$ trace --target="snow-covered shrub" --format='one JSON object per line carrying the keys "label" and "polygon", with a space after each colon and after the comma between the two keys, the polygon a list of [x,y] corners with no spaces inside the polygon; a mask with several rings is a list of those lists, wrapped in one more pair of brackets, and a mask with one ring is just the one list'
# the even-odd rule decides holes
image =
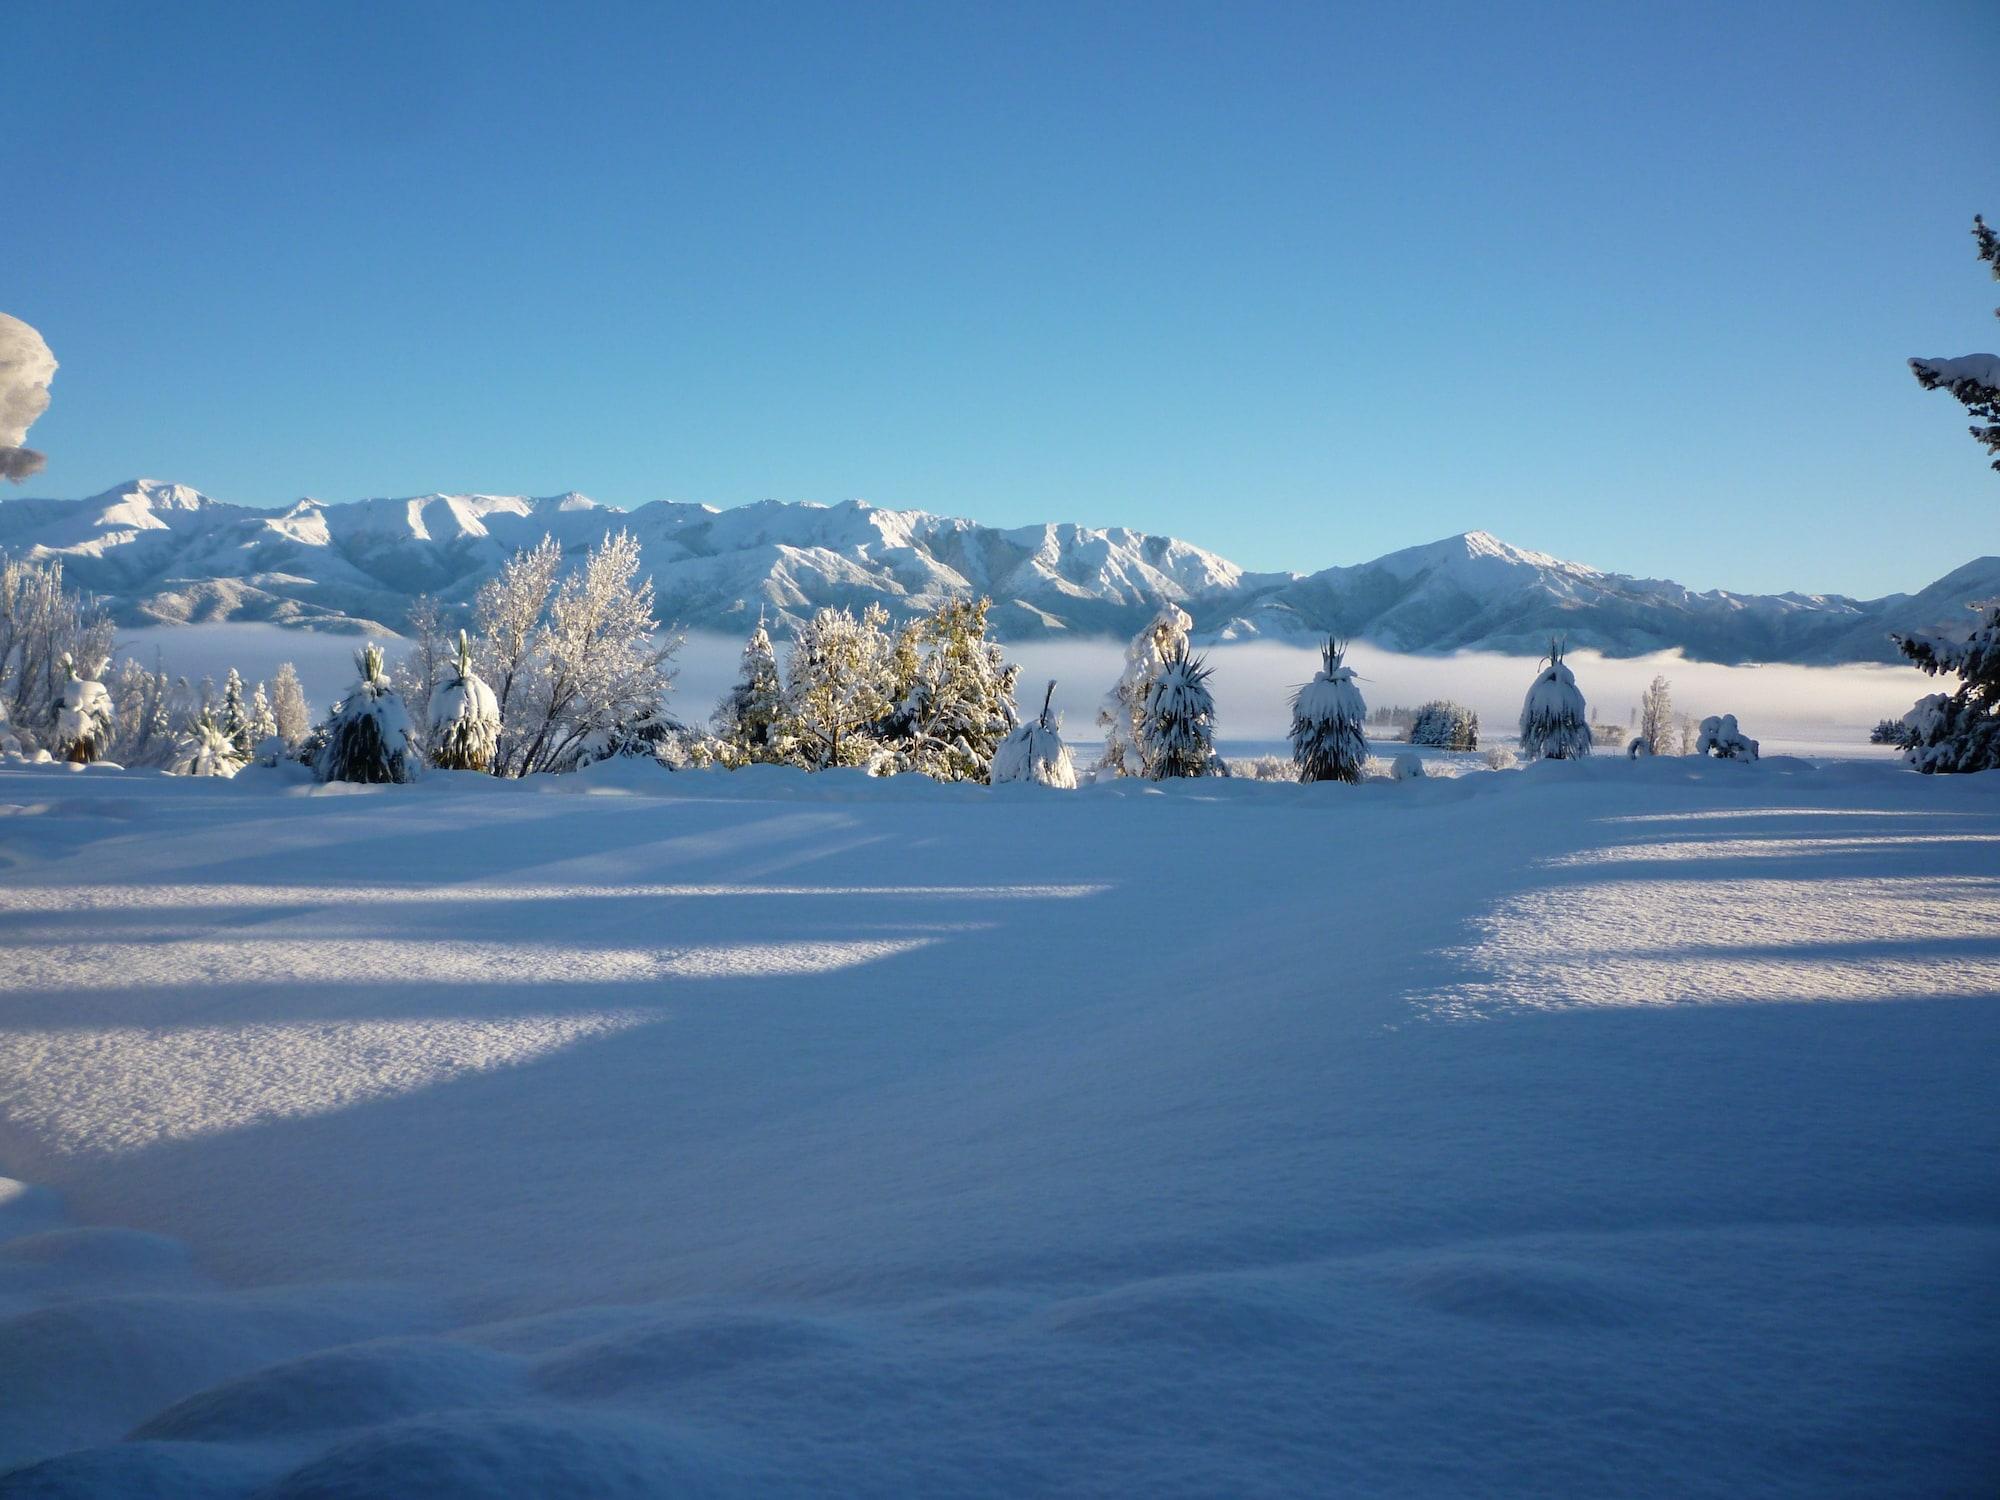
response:
{"label": "snow-covered shrub", "polygon": [[1225,764],[1231,777],[1250,781],[1291,783],[1298,780],[1298,769],[1291,758],[1274,755],[1226,758]]}
{"label": "snow-covered shrub", "polygon": [[1759,758],[1759,743],[1741,733],[1734,714],[1707,716],[1701,723],[1696,749],[1697,754],[1725,759],[1754,761]]}
{"label": "snow-covered shrub", "polygon": [[1486,764],[1491,770],[1500,771],[1511,769],[1518,765],[1519,757],[1513,748],[1504,744],[1489,746],[1483,757]]}
{"label": "snow-covered shrub", "polygon": [[798,630],[787,659],[784,711],[773,742],[778,758],[808,770],[867,765],[883,750],[875,730],[892,706],[891,642],[886,632],[887,612],[880,604],[871,604],[858,617],[844,609],[820,609]]}
{"label": "snow-covered shrub", "polygon": [[1074,789],[1078,783],[1072,757],[1060,734],[1060,719],[1053,714],[1052,701],[1055,681],[1049,681],[1042,710],[1035,719],[1021,723],[1008,733],[994,753],[991,765],[990,783],[1029,782],[1061,789]]}
{"label": "snow-covered shrub", "polygon": [[249,763],[260,767],[273,768],[290,759],[292,748],[282,736],[274,733],[261,740],[253,749]]}
{"label": "snow-covered shrub", "polygon": [[459,635],[453,674],[432,692],[431,763],[442,769],[483,771],[490,770],[502,727],[497,699],[488,684],[473,670],[470,637],[462,630]]}
{"label": "snow-covered shrub", "polygon": [[1450,700],[1434,700],[1418,708],[1409,733],[1409,743],[1453,750],[1468,751],[1478,749],[1478,717],[1476,711]]}
{"label": "snow-covered shrub", "polygon": [[776,740],[784,712],[783,689],[772,644],[761,613],[757,625],[744,646],[738,681],[719,703],[711,719],[717,745],[715,758],[730,769],[777,759]]}
{"label": "snow-covered shrub", "polygon": [[1153,621],[1128,644],[1122,674],[1101,706],[1096,719],[1105,736],[1100,768],[1118,776],[1149,776],[1143,733],[1148,696],[1171,654],[1187,646],[1193,619],[1183,610],[1171,603],[1163,605]]}
{"label": "snow-covered shrub", "polygon": [[324,734],[312,764],[322,782],[405,783],[418,779],[422,760],[418,739],[403,703],[385,675],[381,650],[371,644],[357,654],[358,680],[336,706],[323,727]]}
{"label": "snow-covered shrub", "polygon": [[1390,773],[1391,779],[1398,782],[1427,778],[1427,772],[1424,760],[1419,756],[1410,752],[1405,752],[1396,756],[1391,764]]}
{"label": "snow-covered shrub", "polygon": [[1958,773],[2000,768],[2000,606],[1992,606],[1967,640],[1955,643],[1927,634],[1895,637],[1903,654],[1929,675],[1959,677],[1959,687],[1952,694],[1933,694],[1919,701],[1902,720],[1893,743],[1902,745],[1907,762],[1926,773]]}
{"label": "snow-covered shrub", "polygon": [[248,757],[241,752],[211,711],[203,710],[184,734],[172,769],[176,774],[198,777],[233,777],[247,763]]}
{"label": "snow-covered shrub", "polygon": [[1343,664],[1344,646],[1330,638],[1322,646],[1322,669],[1292,695],[1290,737],[1300,782],[1328,781],[1355,782],[1361,778],[1361,764],[1367,753],[1364,728],[1367,711],[1352,669]]}
{"label": "snow-covered shrub", "polygon": [[1211,671],[1183,642],[1174,647],[1148,688],[1140,727],[1146,777],[1155,780],[1228,774],[1212,745],[1215,704],[1207,684]]}
{"label": "snow-covered shrub", "polygon": [[[2000,354],[1984,353],[1948,358],[1911,358],[1908,364],[1923,389],[1945,389],[1982,423],[1969,428],[1969,433],[1990,453],[2000,455]],[[1987,225],[1981,216],[1975,215],[1972,226],[1979,259],[1991,268],[1994,279],[2000,280],[2000,235]],[[1994,457],[1991,467],[2000,471],[2000,456]]]}
{"label": "snow-covered shrub", "polygon": [[60,662],[66,676],[56,717],[53,749],[71,763],[88,763],[102,758],[113,737],[116,713],[108,691],[103,683],[80,673],[74,659],[65,655]]}
{"label": "snow-covered shrub", "polygon": [[947,601],[926,617],[911,621],[897,635],[891,654],[891,706],[874,732],[887,753],[880,774],[911,770],[941,780],[987,780],[995,750],[1020,721],[1013,695],[1019,669],[1005,662],[999,645],[987,639],[989,599]]}
{"label": "snow-covered shrub", "polygon": [[1642,735],[1632,739],[1627,749],[1628,758],[1635,761],[1643,757],[1651,757],[1654,753],[1652,745],[1648,738]]}
{"label": "snow-covered shrub", "polygon": [[1520,750],[1523,757],[1563,759],[1585,756],[1591,752],[1592,738],[1585,701],[1564,658],[1565,646],[1560,640],[1552,640],[1545,663],[1524,700],[1520,723]]}

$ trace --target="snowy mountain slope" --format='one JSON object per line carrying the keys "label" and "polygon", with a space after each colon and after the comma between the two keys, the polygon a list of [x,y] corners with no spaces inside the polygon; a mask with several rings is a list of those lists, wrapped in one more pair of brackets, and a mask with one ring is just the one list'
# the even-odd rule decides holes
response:
{"label": "snowy mountain slope", "polygon": [[308,499],[280,511],[222,503],[181,485],[138,479],[86,500],[19,499],[0,503],[0,552],[62,558],[73,580],[105,597],[125,624],[247,620],[334,631],[394,631],[420,591],[464,607],[510,553],[549,534],[576,555],[618,526],[639,537],[665,619],[690,629],[737,630],[761,608],[784,630],[818,606],[881,603],[900,616],[968,591],[992,597],[997,631],[1014,639],[1050,634],[1130,635],[1166,600],[1187,607],[1204,633],[1229,639],[1344,634],[1412,653],[1474,649],[1539,652],[1551,632],[1616,656],[1679,648],[1698,660],[1818,663],[1894,659],[1889,631],[1959,626],[1967,603],[2000,594],[2000,558],[1978,559],[1917,593],[1868,601],[1818,594],[1742,595],[1611,573],[1512,546],[1481,531],[1306,575],[1247,572],[1214,553],[1172,537],[1063,523],[1001,530],[968,520],[847,502],[833,506],[767,501],[728,510],[664,501],[621,512],[575,493],[543,498],[468,494],[326,503]]}

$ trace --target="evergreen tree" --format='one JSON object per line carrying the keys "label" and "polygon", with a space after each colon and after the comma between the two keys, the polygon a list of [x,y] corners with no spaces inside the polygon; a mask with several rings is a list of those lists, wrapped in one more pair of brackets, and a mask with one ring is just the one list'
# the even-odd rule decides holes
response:
{"label": "evergreen tree", "polygon": [[[1923,389],[1945,389],[1979,421],[1967,430],[1990,453],[2000,455],[2000,355],[1988,353],[1936,359],[1912,358],[1907,362]],[[1974,215],[1973,230],[1978,258],[1990,267],[1994,279],[2000,280],[2000,236],[1978,215]],[[1990,467],[2000,471],[2000,456],[1995,457]]]}
{"label": "evergreen tree", "polygon": [[1005,662],[1001,648],[986,637],[990,599],[952,600],[898,632],[888,664],[894,704],[877,732],[897,770],[915,771],[940,780],[987,780],[995,750],[1020,719],[1013,696],[1019,669]]}
{"label": "evergreen tree", "polygon": [[1324,781],[1359,782],[1367,753],[1365,740],[1366,706],[1352,670],[1343,664],[1344,647],[1329,637],[1322,649],[1322,670],[1293,694],[1290,736],[1300,782]]}
{"label": "evergreen tree", "polygon": [[278,736],[289,746],[298,747],[313,730],[312,716],[294,665],[288,661],[280,664],[273,679],[271,708]]}
{"label": "evergreen tree", "polygon": [[1477,750],[1478,744],[1478,716],[1474,710],[1450,700],[1432,700],[1418,709],[1412,722],[1408,737],[1411,744],[1463,751]]}
{"label": "evergreen tree", "polygon": [[227,739],[246,755],[254,741],[250,735],[250,713],[246,700],[243,680],[238,670],[232,666],[227,672],[216,726]]}
{"label": "evergreen tree", "polygon": [[1120,776],[1148,776],[1142,731],[1149,693],[1171,654],[1187,646],[1192,623],[1191,616],[1173,604],[1164,604],[1152,622],[1130,642],[1126,650],[1123,672],[1099,710],[1097,721],[1105,740],[1100,766]]}
{"label": "evergreen tree", "polygon": [[777,759],[776,738],[784,712],[783,689],[773,648],[761,612],[758,622],[743,649],[739,679],[716,708],[711,722],[720,746],[718,754],[724,764],[730,768]]}
{"label": "evergreen tree", "polygon": [[469,635],[460,631],[454,673],[434,692],[430,740],[432,764],[442,769],[485,771],[490,770],[501,730],[497,697],[473,669]]}
{"label": "evergreen tree", "polygon": [[72,657],[65,655],[60,660],[65,679],[56,719],[54,738],[56,752],[72,763],[89,763],[102,758],[115,733],[115,713],[112,701],[103,683],[81,673]]}
{"label": "evergreen tree", "polygon": [[1592,739],[1585,701],[1564,658],[1564,642],[1552,638],[1545,663],[1524,700],[1520,723],[1520,751],[1524,758],[1569,759],[1590,754]]}
{"label": "evergreen tree", "polygon": [[1013,727],[997,747],[991,763],[990,782],[995,785],[1012,782],[1031,782],[1058,789],[1075,789],[1077,782],[1073,759],[1060,734],[1060,719],[1051,710],[1055,680],[1049,682],[1039,717]]}
{"label": "evergreen tree", "polygon": [[1959,678],[1958,686],[1951,694],[1935,693],[1919,701],[1896,728],[1891,742],[1902,745],[1907,762],[1926,773],[1961,773],[2000,768],[2000,606],[1988,606],[1981,621],[1964,642],[1948,641],[1932,635],[1895,636],[1900,651],[1926,674]]}
{"label": "evergreen tree", "polygon": [[1174,645],[1148,687],[1139,729],[1146,776],[1154,780],[1227,774],[1212,744],[1215,705],[1207,684],[1211,671],[1200,658],[1191,655],[1186,641]]}
{"label": "evergreen tree", "polygon": [[820,609],[798,630],[787,659],[784,714],[778,730],[777,749],[784,761],[812,770],[868,764],[882,749],[873,731],[890,710],[894,651],[885,629],[888,614],[880,604],[870,604],[859,617],[844,609]]}
{"label": "evergreen tree", "polygon": [[252,749],[277,734],[276,722],[265,684],[260,680],[255,686],[251,697],[248,715],[248,744]]}
{"label": "evergreen tree", "polygon": [[322,782],[404,783],[416,780],[421,770],[421,755],[415,730],[399,697],[385,675],[381,650],[372,644],[356,655],[359,678],[329,716],[313,765]]}

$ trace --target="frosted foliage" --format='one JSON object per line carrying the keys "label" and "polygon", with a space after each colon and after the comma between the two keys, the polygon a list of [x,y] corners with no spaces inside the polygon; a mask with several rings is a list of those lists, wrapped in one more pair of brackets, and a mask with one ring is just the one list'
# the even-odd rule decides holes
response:
{"label": "frosted foliage", "polygon": [[67,586],[60,561],[22,561],[9,558],[0,561],[0,689],[17,735],[53,734],[69,674],[65,660],[91,664],[107,662],[113,650],[113,627],[95,603]]}
{"label": "frosted foliage", "polygon": [[1417,711],[1409,733],[1410,743],[1448,749],[1470,751],[1478,748],[1478,715],[1473,709],[1449,700],[1434,700],[1425,704]]}
{"label": "frosted foliage", "polygon": [[1170,655],[1187,646],[1193,619],[1175,604],[1165,604],[1145,630],[1135,636],[1126,649],[1122,674],[1102,704],[1096,719],[1105,739],[1100,765],[1120,776],[1143,776],[1148,774],[1143,744],[1143,728],[1148,692],[1163,670]]}
{"label": "frosted foliage", "polygon": [[2000,768],[2000,607],[1993,607],[1966,640],[1956,641],[1929,634],[1896,638],[1902,653],[1930,676],[1957,676],[1961,683],[1953,693],[1930,695],[1919,701],[1891,732],[1893,741],[1902,745],[1909,764],[1926,773],[1970,772]]}
{"label": "frosted foliage", "polygon": [[1695,753],[1723,759],[1754,761],[1759,758],[1759,742],[1743,735],[1733,714],[1705,717],[1700,724]]}
{"label": "frosted foliage", "polygon": [[78,674],[74,667],[66,663],[69,673],[63,688],[55,726],[54,749],[57,754],[73,762],[90,762],[102,757],[113,736],[115,715],[111,696],[103,683]]}
{"label": "frosted foliage", "polygon": [[190,727],[182,741],[174,769],[179,774],[197,777],[232,777],[246,764],[248,757],[212,717],[204,712]]}
{"label": "frosted foliage", "polygon": [[1158,780],[1227,773],[1213,747],[1214,700],[1207,683],[1211,671],[1182,643],[1168,656],[1146,692],[1140,741],[1147,778]]}
{"label": "frosted foliage", "polygon": [[1367,752],[1365,738],[1366,705],[1351,669],[1342,663],[1342,648],[1329,641],[1322,651],[1322,668],[1311,681],[1299,688],[1293,696],[1290,735],[1299,780],[1359,782]]}
{"label": "frosted foliage", "polygon": [[1564,663],[1562,646],[1552,644],[1549,658],[1525,697],[1520,720],[1520,754],[1525,758],[1571,759],[1589,755],[1592,743],[1586,704],[1570,668]]}
{"label": "frosted foliage", "polygon": [[402,783],[417,780],[421,769],[421,754],[415,729],[401,700],[384,675],[382,653],[371,645],[356,656],[360,677],[329,716],[314,766],[321,782]]}
{"label": "frosted foliage", "polygon": [[896,640],[892,670],[897,698],[882,728],[896,770],[913,771],[946,781],[986,781],[998,743],[1019,723],[1013,691],[1019,670],[1005,662],[1000,647],[986,638],[989,600],[947,602],[927,617],[910,623]]}
{"label": "frosted foliage", "polygon": [[716,738],[718,759],[732,768],[776,759],[776,740],[784,709],[784,694],[773,647],[762,617],[743,648],[739,679],[719,703],[711,721]]}
{"label": "frosted foliage", "polygon": [[879,605],[871,605],[858,617],[844,609],[821,609],[799,629],[788,656],[783,717],[777,736],[776,751],[784,761],[811,770],[868,765],[882,749],[873,728],[891,708],[892,644],[886,632],[887,612]]}
{"label": "frosted foliage", "polygon": [[273,680],[271,708],[276,732],[288,745],[295,746],[302,742],[311,731],[311,715],[295,666],[289,661],[280,664]]}
{"label": "frosted foliage", "polygon": [[453,674],[432,693],[431,762],[439,768],[484,771],[491,767],[501,728],[497,697],[472,667],[469,639],[461,632]]}
{"label": "frosted foliage", "polygon": [[1060,721],[1051,710],[1055,682],[1050,682],[1042,711],[1035,719],[1020,724],[1007,734],[993,755],[991,783],[1030,782],[1058,789],[1075,789],[1077,782],[1073,759],[1060,734]]}

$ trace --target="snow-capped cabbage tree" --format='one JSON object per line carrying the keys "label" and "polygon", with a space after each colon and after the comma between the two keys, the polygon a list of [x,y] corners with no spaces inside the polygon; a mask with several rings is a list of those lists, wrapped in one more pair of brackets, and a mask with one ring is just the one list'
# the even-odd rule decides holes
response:
{"label": "snow-capped cabbage tree", "polygon": [[1212,670],[1182,642],[1173,647],[1148,687],[1139,728],[1146,777],[1155,780],[1227,774],[1213,747],[1214,701],[1207,683]]}
{"label": "snow-capped cabbage tree", "polygon": [[1453,750],[1469,751],[1478,749],[1478,715],[1474,710],[1450,700],[1432,700],[1417,710],[1409,732],[1409,743]]}
{"label": "snow-capped cabbage tree", "polygon": [[359,678],[335,707],[324,725],[312,764],[322,782],[403,783],[414,781],[420,774],[422,758],[418,737],[404,705],[385,674],[383,652],[371,643],[356,655]]}
{"label": "snow-capped cabbage tree", "polygon": [[1099,709],[1097,720],[1105,741],[1100,766],[1120,776],[1148,776],[1142,733],[1148,696],[1171,654],[1188,645],[1192,618],[1176,605],[1164,603],[1152,622],[1127,645],[1121,676]]}
{"label": "snow-capped cabbage tree", "polygon": [[1060,734],[1060,718],[1053,713],[1052,702],[1056,681],[1050,680],[1039,716],[1019,724],[1006,735],[992,756],[990,783],[1030,782],[1059,789],[1075,789],[1077,782],[1073,759]]}
{"label": "snow-capped cabbage tree", "polygon": [[1014,695],[1019,669],[1005,661],[1000,646],[987,638],[988,599],[951,600],[899,632],[892,653],[891,674],[895,699],[879,732],[896,770],[914,771],[941,780],[987,781],[996,749],[1020,721]]}
{"label": "snow-capped cabbage tree", "polygon": [[172,769],[178,774],[197,777],[232,777],[248,762],[249,756],[243,752],[211,711],[202,710],[184,734]]}
{"label": "snow-capped cabbage tree", "polygon": [[[2000,355],[1985,353],[1946,358],[1911,358],[1908,364],[1923,389],[1945,389],[1978,420],[1968,431],[1989,453],[2000,455]],[[1972,231],[1979,259],[1990,267],[1994,279],[2000,280],[2000,235],[1975,214]],[[1991,467],[2000,471],[2000,456],[1994,457]]]}
{"label": "snow-capped cabbage tree", "polygon": [[53,736],[54,753],[73,763],[90,763],[103,757],[115,733],[116,712],[108,690],[92,670],[81,670],[73,658],[65,654],[60,663],[65,676]]}
{"label": "snow-capped cabbage tree", "polygon": [[729,768],[778,759],[776,743],[779,723],[784,714],[784,692],[773,647],[761,611],[758,621],[743,650],[739,678],[717,706],[711,721],[715,736],[715,758]]}
{"label": "snow-capped cabbage tree", "polygon": [[1742,734],[1734,714],[1709,715],[1701,721],[1696,747],[1696,754],[1724,759],[1753,761],[1759,759],[1759,742]]}
{"label": "snow-capped cabbage tree", "polygon": [[1930,676],[1957,676],[1960,685],[1950,694],[1937,693],[1920,700],[1895,729],[1891,742],[1901,745],[1908,762],[1925,773],[1972,772],[2000,768],[2000,606],[1988,606],[1981,622],[1962,643],[1923,633],[1894,637],[1903,654]]}
{"label": "snow-capped cabbage tree", "polygon": [[1566,645],[1559,639],[1552,639],[1541,669],[1524,700],[1520,723],[1520,751],[1524,758],[1570,759],[1589,755],[1593,743],[1586,703],[1564,658]]}
{"label": "snow-capped cabbage tree", "polygon": [[784,711],[776,736],[777,753],[784,761],[812,770],[869,764],[883,748],[874,731],[893,706],[893,646],[886,629],[888,614],[880,604],[870,604],[858,617],[845,609],[821,608],[798,629],[786,661]]}
{"label": "snow-capped cabbage tree", "polygon": [[497,697],[473,668],[471,642],[466,632],[460,632],[451,675],[431,693],[432,720],[430,734],[431,764],[443,769],[481,771],[490,770],[502,728]]}
{"label": "snow-capped cabbage tree", "polygon": [[1322,649],[1322,666],[1311,681],[1298,688],[1292,697],[1290,735],[1298,778],[1301,782],[1334,781],[1353,783],[1360,781],[1367,753],[1365,735],[1367,709],[1352,669],[1343,663],[1344,645],[1329,637]]}

